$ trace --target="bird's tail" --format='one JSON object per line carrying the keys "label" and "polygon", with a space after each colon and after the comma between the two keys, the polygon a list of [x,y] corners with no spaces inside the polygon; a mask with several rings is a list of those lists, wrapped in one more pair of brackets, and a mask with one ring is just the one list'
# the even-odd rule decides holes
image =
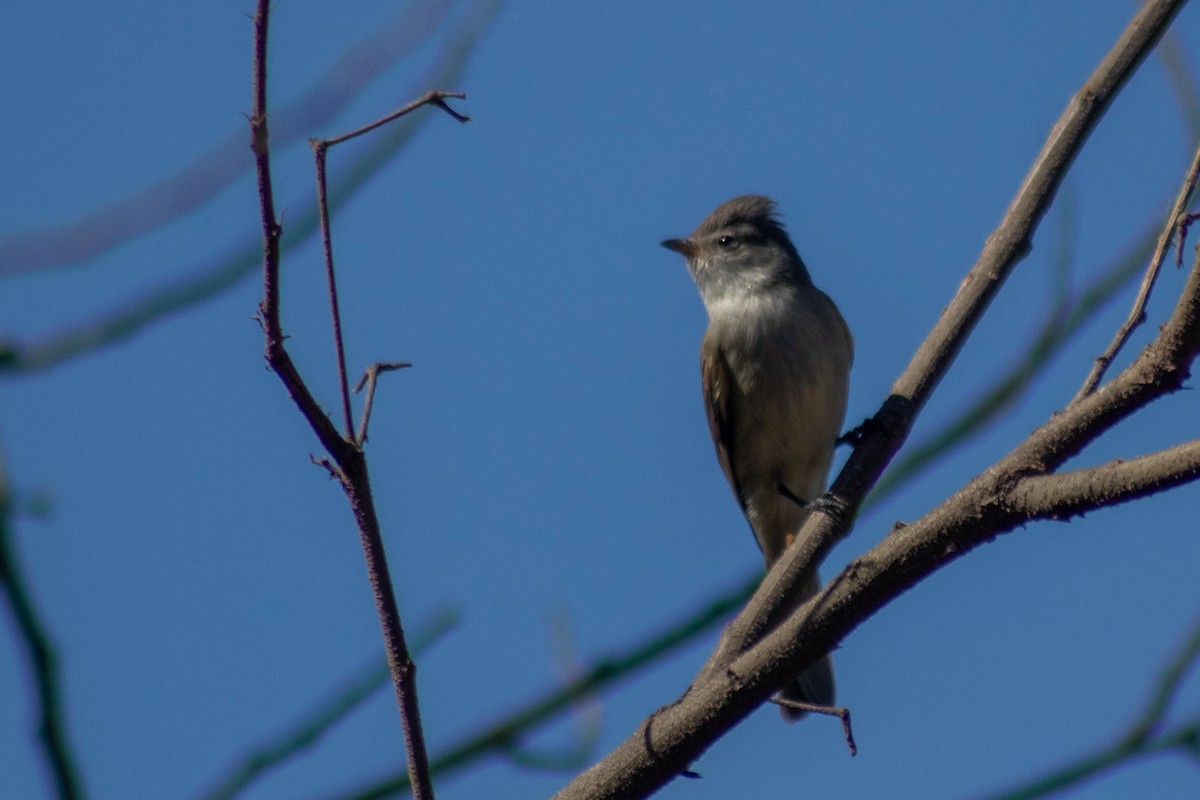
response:
{"label": "bird's tail", "polygon": [[[831,658],[827,655],[805,669],[795,681],[785,686],[779,695],[780,699],[788,701],[828,707],[833,706],[836,700],[836,687]],[[816,594],[820,588],[820,580],[815,570],[806,582],[797,604],[801,604]],[[794,722],[803,718],[807,712],[781,705],[780,709],[784,720],[788,722]]]}

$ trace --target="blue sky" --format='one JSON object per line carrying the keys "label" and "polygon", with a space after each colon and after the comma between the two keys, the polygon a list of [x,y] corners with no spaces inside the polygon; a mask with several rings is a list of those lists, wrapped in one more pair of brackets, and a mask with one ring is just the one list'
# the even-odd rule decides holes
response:
{"label": "blue sky", "polygon": [[[418,661],[422,708],[432,753],[555,684],[564,625],[582,663],[619,651],[756,573],[760,556],[715,463],[700,401],[697,352],[705,314],[681,261],[657,242],[686,233],[719,202],[746,191],[773,195],[814,278],[839,304],[858,342],[848,420],[872,414],[977,255],[1061,109],[1128,22],[1132,4],[1087,2],[929,3],[513,3],[500,11],[451,89],[466,91],[467,126],[432,112],[412,141],[339,210],[334,232],[352,373],[374,360],[411,360],[415,367],[381,382],[368,451],[402,613],[414,633],[449,607],[462,621]],[[19,520],[16,540],[40,609],[62,654],[70,730],[91,798],[198,797],[240,753],[278,731],[382,654],[354,524],[339,489],[308,458],[317,444],[262,360],[262,338],[252,316],[261,288],[253,273],[222,294],[100,351],[42,372],[2,378],[0,440],[8,479],[26,502],[45,498],[47,515]],[[1157,673],[1197,615],[1195,486],[1158,498],[1008,534],[915,588],[858,629],[835,656],[841,700],[853,710],[861,755],[849,758],[832,720],[784,726],[773,709],[759,710],[694,765],[704,780],[672,783],[661,797],[984,796],[1108,742],[1137,714]],[[9,9],[0,35],[1,235],[62,225],[159,182],[244,129],[250,105],[250,3],[162,5],[147,2],[23,4]],[[1021,354],[1052,302],[1060,250],[1070,252],[1070,285],[1081,288],[1164,213],[1195,147],[1159,60],[1151,59],[1129,85],[1087,146],[1023,262],[919,421],[914,440],[957,413]],[[247,149],[244,173],[189,215],[83,262],[28,271],[0,237],[0,336],[32,341],[201,271],[255,239],[259,217]],[[879,540],[894,521],[917,518],[1068,401],[1129,307],[1129,290],[1103,309],[1000,422],[866,515],[824,566],[826,576]],[[303,759],[256,785],[245,798],[333,797],[398,767],[401,739],[393,703],[384,691]],[[280,0],[273,13],[271,88],[276,109],[294,99],[401,7]],[[312,160],[303,138],[350,130],[423,93],[440,47],[474,11],[454,3],[428,42],[274,157],[285,230],[312,206]],[[283,315],[292,354],[328,408],[337,407],[318,249],[309,240],[285,254]],[[0,795],[36,799],[51,796],[30,735],[34,711],[24,659],[5,615],[0,657]],[[603,697],[599,756],[682,690],[716,639],[714,632]],[[1139,454],[1197,435],[1194,395],[1184,391],[1124,425],[1083,454],[1080,464]],[[438,784],[440,797],[525,797],[551,794],[570,774],[527,770],[497,756]],[[1117,773],[1064,796],[1093,799],[1193,793],[1196,767],[1170,756]],[[1192,7],[1173,26],[1198,78],[1200,20]],[[530,738],[532,748],[562,748],[575,729],[567,722]],[[1182,279],[1167,272],[1150,312],[1159,321]],[[373,144],[364,139],[332,152],[331,176]],[[1191,679],[1179,707],[1196,708],[1200,682]]]}

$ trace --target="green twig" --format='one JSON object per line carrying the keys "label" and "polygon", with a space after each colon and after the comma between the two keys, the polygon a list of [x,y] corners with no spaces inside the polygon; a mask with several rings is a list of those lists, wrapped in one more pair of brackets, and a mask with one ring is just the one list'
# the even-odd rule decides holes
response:
{"label": "green twig", "polygon": [[1200,662],[1200,620],[1197,620],[1183,646],[1163,671],[1156,683],[1150,700],[1142,714],[1116,741],[1100,750],[1019,787],[990,797],[986,800],[1031,800],[1048,796],[1106,772],[1148,757],[1169,752],[1180,752],[1195,758],[1200,750],[1200,714],[1167,730],[1162,730],[1162,723],[1183,682]]}
{"label": "green twig", "polygon": [[[499,753],[511,756],[523,737],[541,725],[551,721],[563,710],[620,680],[629,678],[638,671],[691,641],[694,637],[718,624],[743,604],[758,582],[757,574],[752,581],[710,603],[702,610],[632,646],[622,654],[599,660],[578,678],[567,685],[552,689],[496,723],[468,736],[430,758],[430,772],[440,777],[457,771],[486,754]],[[377,800],[398,795],[408,789],[407,775],[397,773],[364,787],[338,795],[336,800]]]}
{"label": "green twig", "polygon": [[[0,341],[0,373],[25,373],[44,370],[121,341],[175,313],[213,298],[253,274],[261,266],[262,240],[252,236],[232,245],[227,255],[166,286],[128,300],[102,316],[28,342],[12,337]],[[411,141],[429,115],[419,115],[389,128],[351,161],[329,188],[330,206],[333,213]],[[497,16],[500,4],[494,0],[480,0],[471,12],[447,37],[431,72],[414,83],[420,86],[457,84],[474,50]],[[287,230],[279,244],[284,253],[310,240],[319,225],[315,204],[297,202],[288,205],[299,210],[289,213]],[[244,151],[244,137],[239,146]]]}
{"label": "green twig", "polygon": [[[150,186],[68,222],[32,230],[0,234],[0,274],[13,274],[82,264],[195,211],[248,172],[250,164],[246,158],[244,131],[237,129],[187,165]],[[455,4],[447,0],[423,0],[406,4],[349,47],[299,95],[274,111],[272,122],[273,146],[277,151],[309,135],[314,128],[331,123],[380,76],[432,40]]]}
{"label": "green twig", "polygon": [[[324,735],[361,705],[365,700],[389,683],[391,671],[385,662],[373,665],[354,678],[332,696],[286,730],[242,756],[213,789],[201,796],[201,800],[230,800],[277,767],[317,744]],[[441,612],[414,637],[413,653],[421,654],[458,624],[460,617],[456,611],[446,610]]]}

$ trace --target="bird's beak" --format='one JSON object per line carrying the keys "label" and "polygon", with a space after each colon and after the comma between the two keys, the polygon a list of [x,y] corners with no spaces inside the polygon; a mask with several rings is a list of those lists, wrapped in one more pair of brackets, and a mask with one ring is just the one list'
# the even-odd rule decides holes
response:
{"label": "bird's beak", "polygon": [[660,243],[665,248],[672,250],[681,254],[688,258],[694,257],[698,251],[698,247],[695,242],[689,239],[669,239]]}

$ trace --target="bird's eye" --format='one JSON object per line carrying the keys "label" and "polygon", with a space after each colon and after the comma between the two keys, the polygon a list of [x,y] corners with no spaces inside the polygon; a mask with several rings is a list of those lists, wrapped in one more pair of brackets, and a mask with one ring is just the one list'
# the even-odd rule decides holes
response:
{"label": "bird's eye", "polygon": [[729,235],[719,237],[717,243],[720,248],[728,250],[737,247],[740,243],[740,241],[737,237]]}

